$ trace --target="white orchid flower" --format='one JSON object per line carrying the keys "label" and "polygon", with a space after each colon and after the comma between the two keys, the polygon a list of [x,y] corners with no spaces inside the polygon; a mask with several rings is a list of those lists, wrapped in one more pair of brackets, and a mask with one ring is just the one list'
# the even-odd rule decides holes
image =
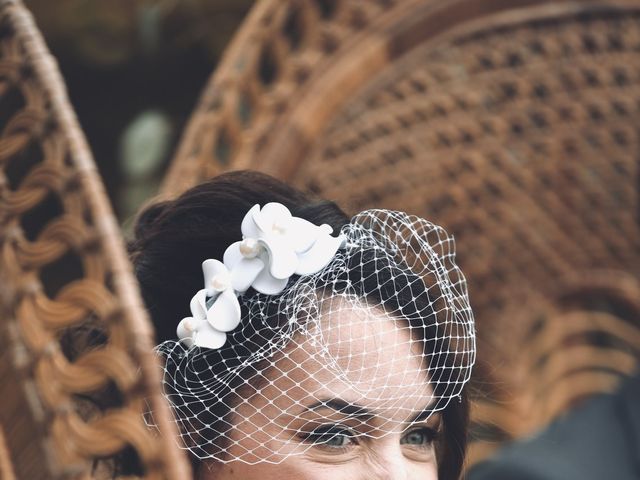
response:
{"label": "white orchid flower", "polygon": [[270,295],[278,294],[284,289],[292,274],[307,275],[316,273],[326,266],[346,240],[343,236],[331,237],[332,228],[326,224],[318,226],[306,220],[292,216],[290,212],[284,205],[277,203],[268,203],[262,209],[257,204],[245,215],[241,227],[244,240],[233,243],[225,251],[223,261],[208,259],[203,262],[204,288],[195,295],[191,302],[192,317],[185,317],[178,326],[178,337],[189,347],[193,345],[215,349],[222,347],[226,341],[226,333],[236,328],[241,319],[241,309],[237,296],[252,287],[259,292]]}
{"label": "white orchid flower", "polygon": [[[196,345],[209,348],[220,348],[226,342],[226,333],[236,328],[240,321],[241,315],[240,307],[236,292],[243,286],[246,276],[240,268],[232,272],[220,261],[212,259],[204,260],[202,265],[205,283],[205,288],[201,289],[192,299],[191,304],[192,317],[187,317],[181,321],[178,327],[178,336],[184,341],[187,346]],[[207,308],[207,298],[211,300]]]}
{"label": "white orchid flower", "polygon": [[185,317],[179,324],[177,328],[177,334],[179,339],[188,347],[195,345],[206,348],[215,349],[222,347],[226,341],[226,333],[218,330],[211,326],[207,320],[206,315],[206,291],[202,288],[192,299],[190,305],[192,317]]}
{"label": "white orchid flower", "polygon": [[[233,243],[225,253],[225,265],[242,269],[242,275],[238,275],[258,291],[271,295],[280,293],[285,287],[290,276],[294,274],[307,275],[318,271],[328,264],[343,243],[342,237],[331,237],[332,228],[326,224],[319,226],[301,218],[293,217],[288,208],[281,204],[273,202],[265,205],[261,209],[259,205],[254,205],[244,218],[241,227],[243,241]],[[257,264],[258,260],[262,262],[263,267],[258,271]],[[250,267],[248,262],[255,262]]]}

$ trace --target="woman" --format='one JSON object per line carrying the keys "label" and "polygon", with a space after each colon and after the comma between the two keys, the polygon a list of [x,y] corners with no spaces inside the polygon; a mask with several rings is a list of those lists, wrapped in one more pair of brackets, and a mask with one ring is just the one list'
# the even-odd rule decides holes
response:
{"label": "woman", "polygon": [[192,189],[175,200],[153,205],[139,216],[131,251],[137,277],[160,340],[158,351],[165,361],[165,395],[172,405],[181,435],[181,445],[192,453],[195,478],[204,479],[352,479],[363,478],[458,479],[462,466],[466,441],[467,402],[461,394],[475,358],[475,337],[464,277],[454,263],[453,242],[442,229],[422,219],[399,212],[372,209],[350,218],[332,202],[318,201],[266,175],[247,171],[227,173]]}

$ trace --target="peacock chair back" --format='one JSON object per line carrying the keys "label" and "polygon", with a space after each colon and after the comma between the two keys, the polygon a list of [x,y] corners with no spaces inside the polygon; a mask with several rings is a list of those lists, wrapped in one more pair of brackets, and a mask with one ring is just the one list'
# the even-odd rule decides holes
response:
{"label": "peacock chair back", "polygon": [[[19,0],[0,0],[0,386],[0,478],[5,479],[78,479],[114,477],[116,457],[128,462],[145,478],[189,478],[188,467],[175,443],[174,426],[160,392],[160,372],[152,352],[153,333],[139,296],[118,226],[107,201],[93,160],[69,103],[57,66],[45,47],[29,13]],[[153,409],[161,436],[147,428],[143,417],[149,406]]]}
{"label": "peacock chair back", "polygon": [[[473,411],[474,439],[470,458],[472,463],[486,456],[502,442],[536,430],[586,396],[614,389],[617,379],[638,367],[637,281],[640,274],[640,189],[640,2],[636,0],[543,1],[463,0],[261,0],[256,3],[212,76],[187,129],[165,182],[163,195],[171,196],[223,170],[250,168],[267,172],[339,203],[351,212],[381,206],[409,211],[439,223],[456,236],[459,262],[467,276],[477,322],[480,348]],[[592,294],[602,301],[587,302]]]}
{"label": "peacock chair back", "polygon": [[[434,220],[456,236],[459,262],[468,277],[478,328],[480,361],[476,372],[471,463],[483,458],[502,442],[531,432],[590,395],[613,389],[620,378],[637,370],[640,353],[639,125],[640,121],[640,2],[628,0],[522,0],[258,0],[205,90],[184,136],[162,192],[169,197],[223,170],[254,167],[335,201],[352,212],[371,207],[398,208]],[[152,354],[152,332],[140,300],[117,226],[104,195],[93,161],[69,104],[57,68],[20,0],[0,0],[0,363],[0,472],[3,478],[103,478],[112,474],[113,458],[125,457],[148,478],[188,478],[188,467],[172,439],[175,434],[159,390],[159,375]],[[162,436],[146,428],[142,417],[150,404]]]}

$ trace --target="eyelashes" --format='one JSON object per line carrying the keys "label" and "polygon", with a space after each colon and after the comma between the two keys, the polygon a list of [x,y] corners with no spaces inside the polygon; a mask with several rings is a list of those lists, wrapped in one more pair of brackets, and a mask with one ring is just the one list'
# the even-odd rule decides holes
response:
{"label": "eyelashes", "polygon": [[[323,450],[337,453],[342,452],[359,445],[364,439],[371,438],[370,436],[359,434],[349,427],[341,424],[331,424],[327,425],[322,425],[308,432],[299,432],[299,436],[301,440]],[[415,449],[431,450],[434,442],[438,440],[439,436],[439,430],[425,426],[419,426],[410,429],[403,433],[400,439],[400,444]]]}
{"label": "eyelashes", "polygon": [[431,446],[439,437],[439,430],[424,426],[411,429],[404,434],[399,442],[402,444],[417,446]]}
{"label": "eyelashes", "polygon": [[321,425],[310,432],[302,432],[300,436],[302,440],[315,446],[326,450],[343,451],[357,444],[356,434],[353,430],[346,426],[338,424]]}

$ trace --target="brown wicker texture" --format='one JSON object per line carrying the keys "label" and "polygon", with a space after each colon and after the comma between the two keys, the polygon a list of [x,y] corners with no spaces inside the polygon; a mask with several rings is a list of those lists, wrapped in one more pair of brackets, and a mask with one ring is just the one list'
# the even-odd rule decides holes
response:
{"label": "brown wicker texture", "polygon": [[[4,478],[37,479],[103,478],[111,472],[109,459],[124,452],[139,461],[146,478],[188,478],[188,468],[174,442],[175,432],[159,390],[159,370],[152,352],[152,331],[141,304],[126,256],[120,233],[105,196],[91,156],[68,101],[57,66],[48,53],[29,13],[18,0],[1,0],[0,5],[0,248],[0,379],[3,388],[0,403],[0,470]],[[144,424],[145,398],[155,410],[163,436],[154,435]]]}
{"label": "brown wicker texture", "polygon": [[492,383],[486,385],[482,393],[490,398],[475,400],[471,417],[475,420],[474,431],[475,441],[471,446],[469,458],[471,464],[488,456],[504,441],[531,434],[558,416],[592,395],[615,389],[621,378],[636,373],[640,357],[640,284],[635,276],[618,271],[605,271],[595,270],[583,273],[580,279],[560,287],[555,295],[543,296],[533,290],[514,301],[492,322],[490,332],[481,336],[481,343],[483,379],[493,379]]}
{"label": "brown wicker texture", "polygon": [[0,477],[4,480],[15,480],[15,475],[9,453],[6,440],[4,434],[0,426]]}
{"label": "brown wicker texture", "polygon": [[[555,325],[577,326],[595,349],[601,340],[587,332],[595,326],[621,338],[638,336],[638,319],[584,308],[566,308],[559,293],[602,270],[612,279],[640,275],[639,179],[640,69],[640,2],[636,0],[582,1],[419,0],[380,1],[263,0],[255,5],[210,82],[193,117],[165,183],[164,194],[170,196],[222,170],[254,167],[337,201],[352,212],[373,206],[406,210],[436,221],[457,237],[459,263],[468,276],[481,344],[476,386],[481,395],[474,407],[476,443],[472,449],[471,462],[483,457],[500,442],[540,427],[588,393],[613,389],[612,379],[638,364],[637,348],[616,363],[590,348],[562,349],[567,333]],[[540,346],[530,345],[522,359],[508,348],[527,345],[536,316],[514,315],[522,306],[545,317]],[[557,351],[548,373],[532,367],[534,357]],[[584,373],[581,380],[567,382],[564,361]],[[534,395],[527,384],[544,384],[546,395]],[[611,367],[617,375],[600,374]]]}
{"label": "brown wicker texture", "polygon": [[384,38],[378,38],[384,29],[400,16],[420,4],[419,0],[394,1],[390,0],[307,0],[291,1],[267,0],[256,3],[230,45],[204,93],[186,131],[176,158],[165,181],[164,193],[171,195],[214,175],[226,168],[250,168],[260,165],[262,170],[283,177],[289,167],[254,156],[272,142],[285,142],[288,159],[296,158],[297,141],[309,141],[292,132],[285,132],[281,128],[290,128],[287,121],[299,104],[302,108],[300,113],[315,133],[325,125],[333,111],[346,101],[350,93],[367,80],[370,73],[380,69],[388,62]]}

